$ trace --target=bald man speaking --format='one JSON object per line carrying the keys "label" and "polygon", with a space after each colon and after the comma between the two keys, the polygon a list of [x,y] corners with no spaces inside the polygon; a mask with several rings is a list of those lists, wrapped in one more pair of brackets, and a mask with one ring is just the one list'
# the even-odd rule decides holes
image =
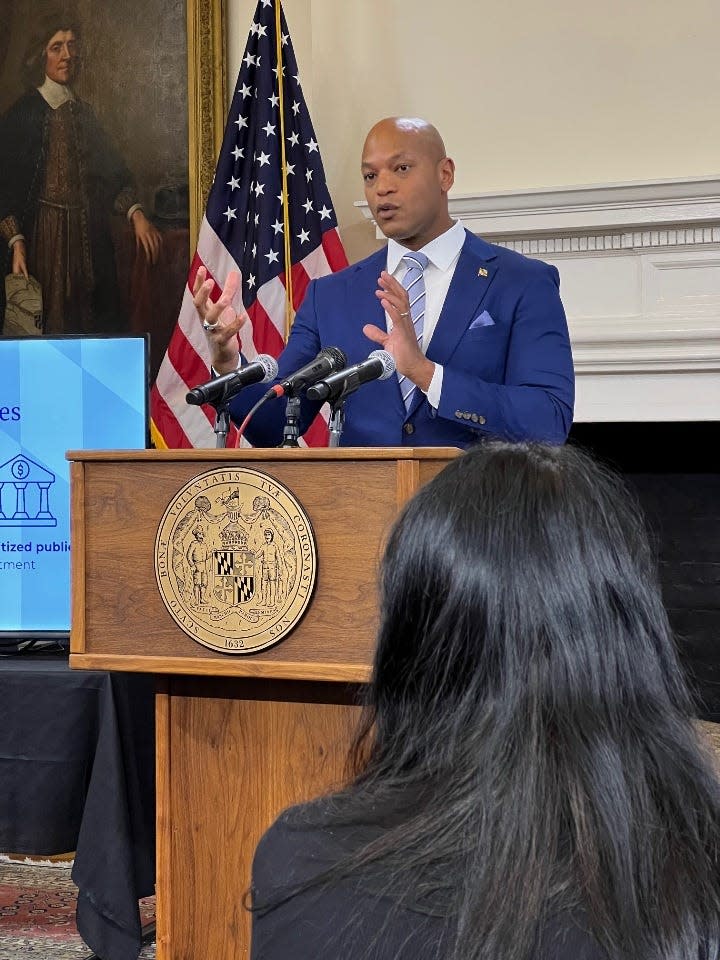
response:
{"label": "bald man speaking", "polygon": [[[279,383],[313,359],[324,346],[340,347],[351,365],[363,361],[372,350],[381,348],[393,355],[397,371],[390,378],[368,383],[347,398],[342,446],[469,446],[487,437],[564,443],[572,421],[574,384],[571,350],[556,268],[489,243],[469,232],[449,216],[448,193],[453,184],[455,167],[435,126],[417,118],[386,118],[371,128],[364,145],[361,168],[366,198],[376,222],[389,241],[386,248],[339,272],[311,282],[296,316],[288,342],[279,360]],[[204,326],[214,369],[219,375],[236,370],[241,362],[237,334],[250,320],[238,297],[240,276],[231,273],[217,302],[209,300],[213,284],[200,268],[194,288],[194,302]],[[256,446],[278,445],[283,437],[284,404],[268,403],[257,412],[246,435]],[[231,414],[238,423],[268,387],[264,384],[247,387],[231,402]],[[300,430],[307,428],[319,409],[319,403],[303,399]]]}

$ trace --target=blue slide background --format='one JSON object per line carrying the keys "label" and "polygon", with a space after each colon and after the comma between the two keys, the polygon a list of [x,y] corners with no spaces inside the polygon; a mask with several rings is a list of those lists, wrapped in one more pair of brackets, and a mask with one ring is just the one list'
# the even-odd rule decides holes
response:
{"label": "blue slide background", "polygon": [[[57,527],[32,526],[32,519],[21,526],[6,526],[0,518],[0,631],[67,631],[70,625],[70,555],[67,551],[37,553],[37,544],[69,543],[69,464],[64,457],[67,449],[144,449],[147,436],[146,340],[142,337],[104,338],[34,338],[16,340],[0,338],[0,408],[20,407],[20,420],[0,419],[0,475],[6,476],[1,467],[20,453],[57,477],[49,489],[49,510],[57,519]],[[15,489],[7,482],[0,490],[0,512],[9,518],[15,510]],[[30,552],[10,552],[2,548],[6,543],[33,544]],[[12,570],[7,563],[35,560],[36,570]],[[33,514],[37,505],[36,495],[28,487],[28,513]]]}

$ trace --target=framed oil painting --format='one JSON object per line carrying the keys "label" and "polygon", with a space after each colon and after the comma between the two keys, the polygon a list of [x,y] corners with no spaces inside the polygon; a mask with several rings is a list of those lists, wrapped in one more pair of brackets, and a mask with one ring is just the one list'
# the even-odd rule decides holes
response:
{"label": "framed oil painting", "polygon": [[152,379],[161,361],[178,314],[189,263],[222,136],[225,109],[222,0],[76,0],[71,8],[44,0],[5,0],[3,29],[0,33],[0,254],[3,281],[0,285],[0,326],[3,336],[150,332]]}

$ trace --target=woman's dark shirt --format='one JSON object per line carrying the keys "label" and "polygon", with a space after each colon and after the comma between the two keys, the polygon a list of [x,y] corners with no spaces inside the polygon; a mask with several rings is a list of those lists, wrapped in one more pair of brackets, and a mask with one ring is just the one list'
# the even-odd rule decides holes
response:
{"label": "woman's dark shirt", "polygon": [[[372,871],[356,870],[352,875],[324,884],[311,885],[281,902],[284,895],[309,882],[375,838],[381,830],[375,825],[320,825],[323,817],[316,815],[324,800],[286,810],[263,836],[256,851],[253,867],[252,891],[254,908],[251,960],[440,960],[448,954],[452,935],[452,921],[413,899],[413,892],[388,888],[377,865]],[[606,955],[580,926],[567,917],[549,925],[532,960],[607,960]],[[263,911],[263,904],[278,904]]]}

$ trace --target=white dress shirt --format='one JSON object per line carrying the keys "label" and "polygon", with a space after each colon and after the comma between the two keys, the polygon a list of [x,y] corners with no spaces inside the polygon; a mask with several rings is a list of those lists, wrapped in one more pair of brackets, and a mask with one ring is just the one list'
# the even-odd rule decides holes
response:
{"label": "white dress shirt", "polygon": [[[421,347],[424,354],[435,330],[466,236],[465,230],[460,221],[456,220],[452,227],[423,247],[420,251],[429,259],[424,274],[426,296],[423,335]],[[387,250],[387,272],[400,281],[408,268],[402,261],[403,256],[412,252],[393,239],[389,239]],[[431,382],[426,393],[428,400],[433,408],[439,407],[443,377],[443,366],[436,364]],[[386,322],[388,333],[392,328],[392,321],[386,312]]]}

